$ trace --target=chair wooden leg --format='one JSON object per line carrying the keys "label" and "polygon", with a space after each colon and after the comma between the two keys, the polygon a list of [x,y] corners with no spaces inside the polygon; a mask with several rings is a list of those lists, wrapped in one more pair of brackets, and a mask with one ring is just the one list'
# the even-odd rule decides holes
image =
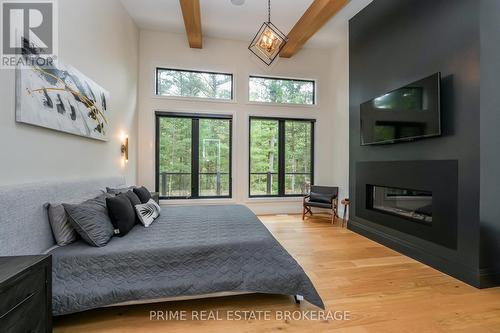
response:
{"label": "chair wooden leg", "polygon": [[312,217],[313,214],[311,208],[306,206],[303,206],[302,218],[304,221],[305,215],[309,213]]}
{"label": "chair wooden leg", "polygon": [[333,208],[332,211],[331,224],[334,224],[335,220],[335,214],[336,216],[335,211]]}

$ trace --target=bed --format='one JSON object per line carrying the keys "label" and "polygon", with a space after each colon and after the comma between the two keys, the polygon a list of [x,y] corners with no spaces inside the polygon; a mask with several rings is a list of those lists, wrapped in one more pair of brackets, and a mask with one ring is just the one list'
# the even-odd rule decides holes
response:
{"label": "bed", "polygon": [[300,266],[247,207],[240,205],[216,205],[210,206],[163,206],[161,216],[148,228],[138,225],[123,238],[115,237],[103,248],[91,247],[81,241],[49,251],[53,257],[53,315],[62,315],[115,304],[127,304],[131,301],[151,301],[169,298],[177,298],[225,293],[264,293],[288,295],[299,295],[312,304],[324,309],[323,302],[308,277]]}
{"label": "bed", "polygon": [[125,188],[125,180],[122,176],[58,181],[48,181],[14,185],[0,186],[0,256],[6,256],[51,253],[53,258],[53,315],[62,315],[100,307],[124,304],[195,298],[245,293],[267,293],[302,296],[311,303],[322,308],[323,304],[311,282],[299,265],[274,238],[266,228],[248,208],[236,205],[220,206],[164,206],[160,217],[147,229],[139,225],[123,238],[115,237],[103,248],[94,248],[81,241],[56,249],[45,206],[47,202],[77,203],[98,196],[106,187]]}

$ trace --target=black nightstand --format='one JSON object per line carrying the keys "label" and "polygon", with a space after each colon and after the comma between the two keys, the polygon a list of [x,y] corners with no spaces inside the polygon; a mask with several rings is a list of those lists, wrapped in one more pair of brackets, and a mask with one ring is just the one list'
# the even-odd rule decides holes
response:
{"label": "black nightstand", "polygon": [[52,263],[50,255],[35,255],[33,256],[22,256],[0,257],[0,332],[18,333],[47,333],[52,332],[52,274],[51,270]]}

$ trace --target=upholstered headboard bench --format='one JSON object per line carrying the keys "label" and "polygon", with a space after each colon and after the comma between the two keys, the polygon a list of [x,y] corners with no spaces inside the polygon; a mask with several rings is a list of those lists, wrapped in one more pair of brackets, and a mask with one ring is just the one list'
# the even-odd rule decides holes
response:
{"label": "upholstered headboard bench", "polygon": [[121,187],[125,185],[125,177],[109,177],[105,178],[83,179],[72,181],[50,182],[42,182],[18,185],[0,186],[0,256],[39,254],[55,245],[45,206],[46,203],[77,203],[97,196],[107,187]]}

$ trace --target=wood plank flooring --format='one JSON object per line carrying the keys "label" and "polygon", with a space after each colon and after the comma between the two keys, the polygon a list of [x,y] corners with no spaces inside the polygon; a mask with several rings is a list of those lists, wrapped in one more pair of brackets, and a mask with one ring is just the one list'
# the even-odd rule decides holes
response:
{"label": "wood plank flooring", "polygon": [[[306,302],[296,306],[290,297],[270,295],[247,295],[199,300],[129,306],[94,310],[55,319],[54,332],[59,333],[69,332],[73,333],[118,332],[122,333],[159,332],[187,333],[192,332],[214,333],[235,332],[332,332],[353,333],[376,332],[417,332],[421,333],[442,332],[467,332],[476,333],[500,332],[500,288],[478,290],[438,271],[340,227],[339,221],[334,225],[330,225],[328,216],[317,215],[302,222],[299,215],[261,216],[262,221],[282,244],[303,267],[315,285],[329,311],[348,311],[351,320],[276,320],[277,311],[317,310]],[[150,321],[150,311],[185,311],[189,314],[203,312],[221,314],[222,320],[199,321],[194,320],[177,321],[173,320]],[[271,311],[271,321],[250,319],[241,321],[226,320],[227,311]]]}

